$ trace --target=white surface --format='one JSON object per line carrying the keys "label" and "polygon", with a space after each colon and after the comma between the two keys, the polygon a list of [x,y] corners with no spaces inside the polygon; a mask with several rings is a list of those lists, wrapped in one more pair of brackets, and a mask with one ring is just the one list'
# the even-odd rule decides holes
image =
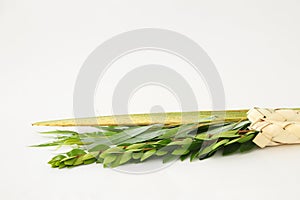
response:
{"label": "white surface", "polygon": [[[0,0],[0,79],[1,141],[0,194],[1,199],[125,199],[190,199],[194,198],[217,199],[298,199],[300,156],[300,146],[270,148],[246,154],[227,157],[217,157],[201,162],[179,162],[164,170],[156,173],[143,175],[131,175],[119,173],[109,169],[102,169],[100,165],[88,166],[70,170],[52,170],[46,163],[51,156],[49,150],[27,148],[27,146],[42,141],[30,124],[35,121],[71,117],[73,88],[77,74],[83,62],[92,50],[104,41],[117,34],[134,29],[146,27],[166,28],[186,35],[200,44],[214,61],[223,80],[227,101],[227,108],[249,108],[253,106],[272,107],[299,107],[300,96],[298,91],[300,66],[299,54],[300,50],[300,16],[299,12],[300,2],[295,0],[279,1],[270,0],[184,1],[173,0],[129,1],[44,1],[32,0],[24,1]],[[141,108],[142,101],[147,102],[147,98],[138,96],[135,111]]]}

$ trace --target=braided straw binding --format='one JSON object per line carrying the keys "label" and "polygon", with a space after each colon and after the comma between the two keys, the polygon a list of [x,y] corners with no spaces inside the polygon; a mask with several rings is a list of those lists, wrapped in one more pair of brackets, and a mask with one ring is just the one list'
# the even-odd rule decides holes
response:
{"label": "braided straw binding", "polygon": [[259,146],[259,147],[263,148],[267,146],[276,146],[286,144],[300,144],[300,112],[296,110],[284,109],[273,109],[255,108],[250,110],[247,114],[248,118],[251,122],[249,129],[261,132],[254,138],[253,142]]}

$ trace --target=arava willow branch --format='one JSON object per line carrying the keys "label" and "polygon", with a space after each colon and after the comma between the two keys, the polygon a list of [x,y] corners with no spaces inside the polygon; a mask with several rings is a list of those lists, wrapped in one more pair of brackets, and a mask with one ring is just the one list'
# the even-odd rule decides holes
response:
{"label": "arava willow branch", "polygon": [[53,157],[49,162],[52,167],[59,168],[71,167],[96,163],[102,163],[104,167],[116,167],[128,163],[138,163],[150,159],[161,158],[164,163],[177,159],[184,160],[188,158],[192,161],[196,159],[202,160],[212,156],[218,151],[222,151],[222,155],[229,155],[238,152],[246,152],[258,147],[274,146],[286,144],[296,144],[300,143],[300,118],[299,109],[267,109],[256,108],[249,110],[209,111],[174,113],[140,114],[128,115],[106,116],[90,118],[70,119],[40,122],[34,123],[33,126],[90,126],[98,129],[94,132],[82,133],[78,133],[73,131],[59,130],[41,133],[54,136],[53,141],[44,144],[34,145],[34,147],[67,146],[72,148],[70,151]]}

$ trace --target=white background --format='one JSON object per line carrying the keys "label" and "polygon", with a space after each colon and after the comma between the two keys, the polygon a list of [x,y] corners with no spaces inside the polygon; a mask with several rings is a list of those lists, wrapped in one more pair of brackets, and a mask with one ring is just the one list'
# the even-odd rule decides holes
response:
{"label": "white background", "polygon": [[[277,0],[213,0],[209,1],[195,0],[181,1],[177,0],[125,1],[118,0],[102,1],[76,1],[0,0],[0,108],[1,132],[0,199],[7,199],[140,199],[190,199],[194,198],[217,199],[298,199],[300,172],[300,146],[269,148],[245,154],[226,157],[218,156],[202,162],[178,162],[164,170],[155,173],[140,175],[133,175],[121,173],[95,165],[66,170],[51,169],[46,163],[53,153],[51,150],[27,148],[27,146],[41,142],[41,138],[30,125],[34,121],[72,117],[73,87],[82,64],[89,54],[100,44],[113,36],[133,29],[149,27],[169,29],[186,35],[202,46],[214,62],[221,76],[225,89],[227,109],[240,108],[250,108],[254,106],[269,107],[299,107],[300,96],[298,91],[300,66],[299,54],[300,50],[300,2],[296,0],[281,1]],[[142,103],[150,105],[152,101],[141,93],[133,104],[132,110],[136,112],[144,112]],[[203,104],[203,109],[208,108],[209,104]],[[168,95],[161,101],[167,101]],[[109,114],[108,109],[102,114]]]}

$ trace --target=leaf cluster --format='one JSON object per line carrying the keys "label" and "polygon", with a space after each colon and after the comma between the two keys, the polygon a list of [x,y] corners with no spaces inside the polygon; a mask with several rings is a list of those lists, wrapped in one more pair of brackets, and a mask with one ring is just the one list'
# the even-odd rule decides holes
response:
{"label": "leaf cluster", "polygon": [[134,126],[130,127],[122,126],[116,126],[98,127],[99,131],[90,133],[79,133],[71,131],[61,131],[44,132],[43,134],[55,135],[55,140],[49,143],[37,145],[35,147],[56,146],[72,146],[72,150],[63,154],[60,154],[52,158],[48,163],[55,168],[60,168],[71,167],[96,163],[102,163],[104,167],[114,168],[127,163],[138,163],[143,162],[149,159],[161,158],[164,163],[178,159],[182,160],[189,159],[192,161],[198,159],[202,160],[211,157],[218,151],[222,151],[223,155],[229,155],[238,152],[247,152],[256,146],[251,140],[256,136],[257,132],[248,130],[249,121],[243,121],[238,123],[234,122],[230,123],[212,123],[206,124],[202,123],[181,125],[167,126],[158,124],[145,126]]}

